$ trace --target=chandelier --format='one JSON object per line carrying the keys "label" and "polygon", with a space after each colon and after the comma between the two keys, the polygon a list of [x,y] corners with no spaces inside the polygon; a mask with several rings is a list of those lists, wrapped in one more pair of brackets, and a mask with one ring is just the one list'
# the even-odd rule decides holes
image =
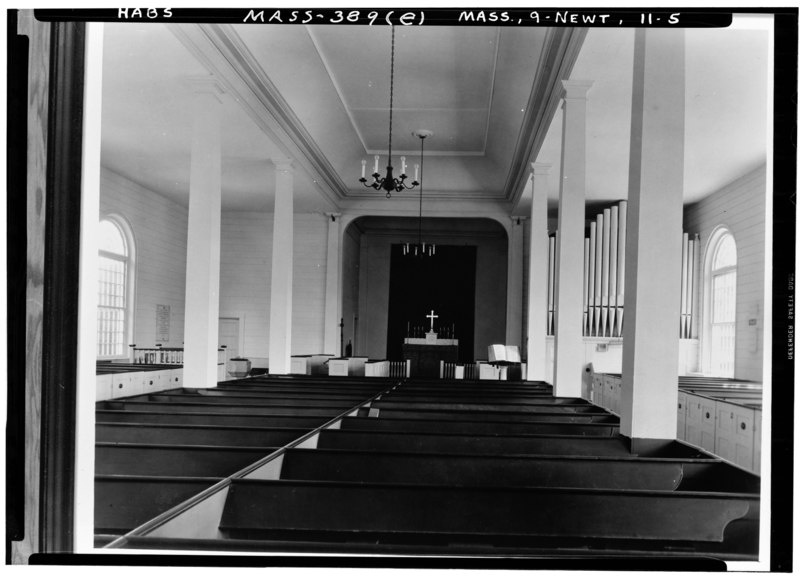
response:
{"label": "chandelier", "polygon": [[[421,257],[428,256],[433,256],[435,253],[435,244],[422,242],[421,238],[422,218],[422,194],[423,190],[422,181],[422,168],[419,172],[420,178],[418,184],[415,177],[414,185],[419,184],[419,207],[418,230],[418,240],[416,244],[406,242],[403,246],[403,254]],[[419,138],[421,143],[421,148],[420,161],[423,169],[424,167],[424,142],[426,138],[432,136],[433,132],[429,130],[416,130],[413,134]]]}
{"label": "chandelier", "polygon": [[362,166],[360,182],[366,187],[370,187],[376,190],[385,190],[387,199],[391,197],[391,192],[400,192],[406,189],[412,189],[418,185],[417,181],[419,165],[415,165],[415,174],[414,179],[409,185],[405,184],[407,177],[405,173],[406,167],[405,155],[401,157],[401,168],[399,178],[393,177],[392,154],[392,136],[393,102],[394,68],[395,40],[395,27],[391,26],[392,35],[391,52],[390,85],[389,137],[388,160],[385,177],[381,177],[379,170],[379,155],[374,155],[374,170],[372,174],[373,181],[369,184],[366,175],[366,160],[361,161]]}

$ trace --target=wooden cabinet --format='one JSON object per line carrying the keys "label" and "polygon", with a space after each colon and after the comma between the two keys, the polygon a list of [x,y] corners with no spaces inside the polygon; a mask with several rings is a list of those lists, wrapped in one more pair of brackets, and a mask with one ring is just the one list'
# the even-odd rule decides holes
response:
{"label": "wooden cabinet", "polygon": [[716,401],[700,396],[687,397],[686,430],[686,441],[700,447],[712,452],[715,450],[716,421]]}
{"label": "wooden cabinet", "polygon": [[686,440],[686,428],[687,394],[679,391],[678,396],[677,425],[676,437],[681,440]]}

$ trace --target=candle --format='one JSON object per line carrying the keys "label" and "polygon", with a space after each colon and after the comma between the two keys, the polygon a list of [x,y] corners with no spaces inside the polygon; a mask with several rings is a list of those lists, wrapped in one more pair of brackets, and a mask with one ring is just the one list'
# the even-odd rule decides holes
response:
{"label": "candle", "polygon": [[417,181],[418,181],[419,168],[419,164],[415,164],[415,171],[414,180]]}
{"label": "candle", "polygon": [[378,173],[379,167],[379,155],[375,155],[374,173]]}
{"label": "candle", "polygon": [[401,156],[401,174],[405,174],[406,168],[406,160],[405,156]]}
{"label": "candle", "polygon": [[365,178],[366,162],[366,160],[362,159],[361,163],[362,167],[361,174],[361,178]]}

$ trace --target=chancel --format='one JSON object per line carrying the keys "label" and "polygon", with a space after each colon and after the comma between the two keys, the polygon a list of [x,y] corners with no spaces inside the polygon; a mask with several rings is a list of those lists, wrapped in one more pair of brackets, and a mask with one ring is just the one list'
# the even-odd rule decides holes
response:
{"label": "chancel", "polygon": [[[21,564],[34,552],[180,551],[441,557],[593,558],[764,560],[764,500],[770,412],[761,395],[771,389],[768,291],[772,263],[767,252],[774,164],[768,163],[771,16],[718,29],[544,27],[118,23],[46,24],[21,10],[8,30],[31,40],[11,50],[22,71],[9,102],[15,117],[27,118],[28,263],[47,278],[73,260],[54,250],[72,239],[82,255],[73,272],[80,302],[54,310],[79,310],[80,341],[54,329],[42,291],[28,286],[28,327],[46,327],[46,358],[75,358],[76,367],[44,370],[43,401],[38,380],[10,390],[9,397],[27,418],[10,424],[26,441],[25,483],[32,492],[11,558]],[[35,329],[28,334],[28,362],[38,367],[43,349]],[[53,202],[66,202],[81,217],[52,232],[64,216]],[[41,423],[54,413],[73,418],[60,429]],[[64,160],[71,133],[86,145]],[[55,444],[74,437],[75,454]],[[56,174],[79,174],[61,188]],[[58,395],[74,388],[73,408]],[[75,344],[71,357],[52,348]]]}

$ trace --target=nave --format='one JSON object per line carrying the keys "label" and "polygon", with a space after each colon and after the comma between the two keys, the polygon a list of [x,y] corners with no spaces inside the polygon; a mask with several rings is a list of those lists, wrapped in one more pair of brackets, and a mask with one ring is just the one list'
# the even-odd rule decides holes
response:
{"label": "nave", "polygon": [[259,376],[223,382],[213,389],[176,389],[97,403],[95,523],[95,546],[123,549],[353,553],[497,556],[501,555],[691,557],[751,560],[757,558],[760,478],[683,442],[672,441],[632,455],[629,440],[619,434],[619,417],[583,399],[553,397],[551,387],[543,383],[300,376]]}

